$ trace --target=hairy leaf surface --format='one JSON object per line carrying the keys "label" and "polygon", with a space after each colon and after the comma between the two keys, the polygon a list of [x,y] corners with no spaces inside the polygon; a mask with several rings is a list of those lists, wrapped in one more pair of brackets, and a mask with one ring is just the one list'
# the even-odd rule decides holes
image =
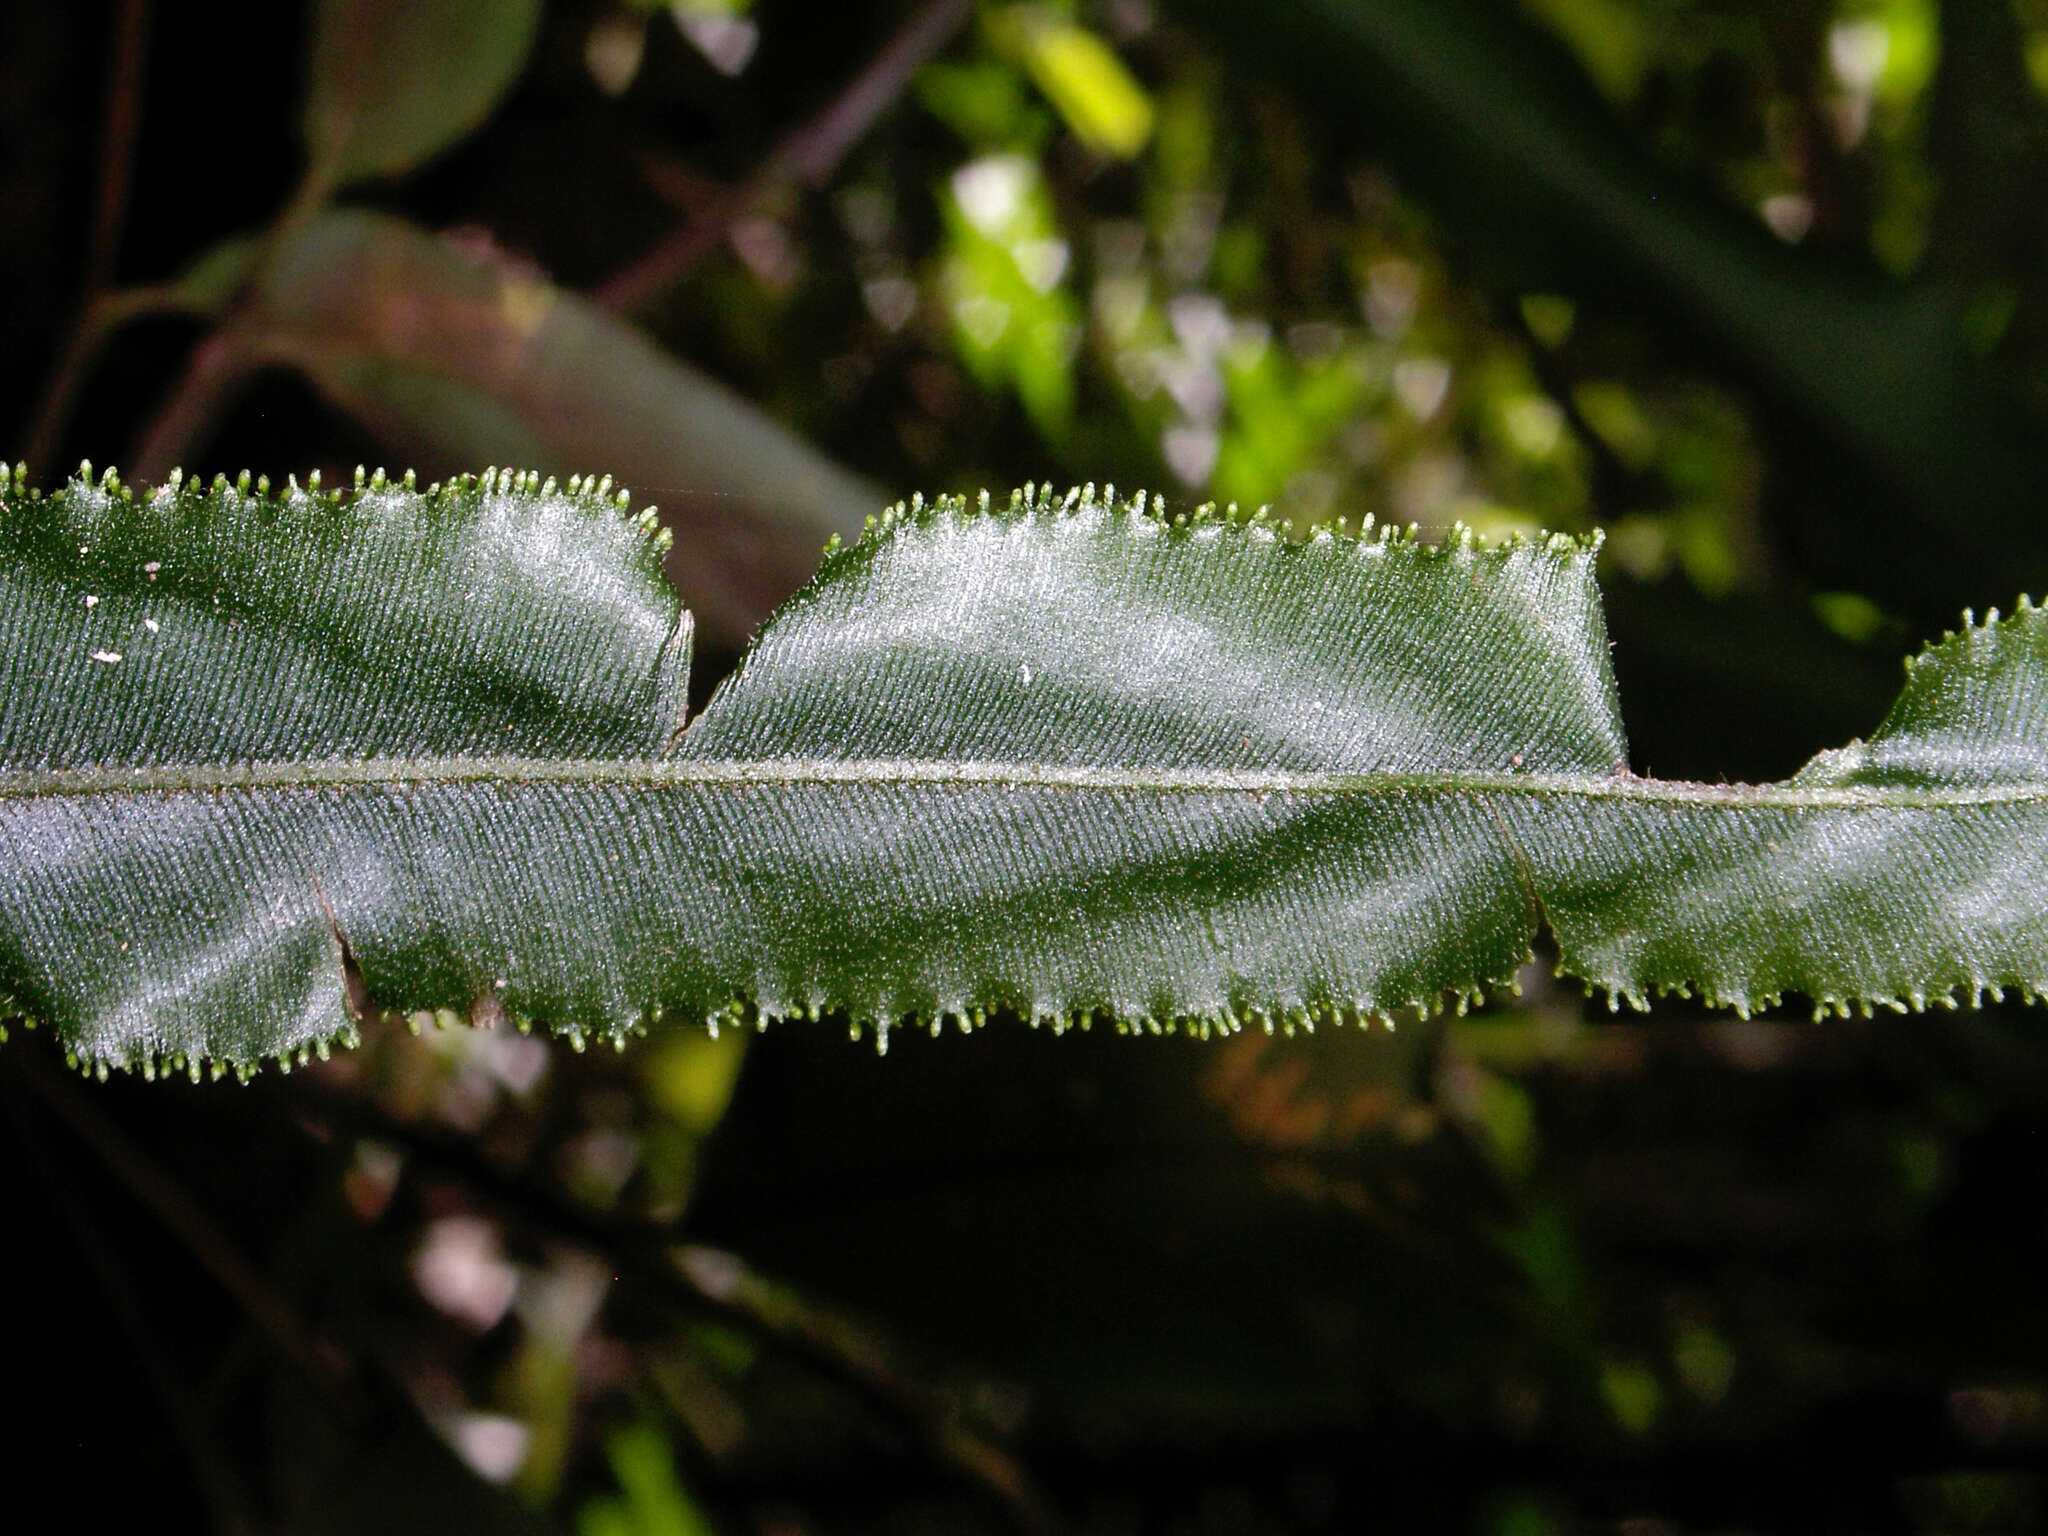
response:
{"label": "hairy leaf surface", "polygon": [[348,494],[174,486],[134,495],[109,477],[38,498],[14,485],[0,529],[0,1009],[50,1024],[83,1061],[194,1069],[322,1050],[370,1010],[441,1011],[619,1038],[651,1021],[842,1015],[865,1029],[1014,1010],[1038,1022],[1225,1028],[1430,1009],[1509,978],[1547,921],[1568,974],[1630,1003],[1673,988],[1745,1010],[1797,992],[1819,1009],[1962,1002],[2009,987],[2034,996],[2048,968],[2048,623],[2035,608],[1964,629],[1915,661],[1905,694],[1876,734],[1773,786],[1669,784],[1630,776],[1589,548],[1573,541],[1428,547],[1395,535],[1286,542],[1260,521],[1180,517],[1090,494],[897,508],[786,605],[700,719],[683,728],[690,622],[658,575],[654,540],[598,485],[492,473],[423,493],[376,479]]}

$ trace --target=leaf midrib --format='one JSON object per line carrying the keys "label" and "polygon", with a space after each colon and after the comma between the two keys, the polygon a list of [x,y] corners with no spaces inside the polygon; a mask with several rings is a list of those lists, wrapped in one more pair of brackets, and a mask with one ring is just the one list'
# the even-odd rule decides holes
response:
{"label": "leaf midrib", "polygon": [[475,784],[665,788],[739,788],[784,785],[922,785],[965,789],[999,787],[1175,794],[1346,796],[1361,798],[1504,796],[1758,808],[1854,810],[1927,809],[2048,802],[2048,782],[1958,786],[1829,786],[1716,784],[1648,779],[1626,774],[1587,775],[1453,771],[1343,773],[1300,771],[1103,767],[940,759],[576,759],[456,756],[0,771],[0,800],[111,798],[250,791]]}

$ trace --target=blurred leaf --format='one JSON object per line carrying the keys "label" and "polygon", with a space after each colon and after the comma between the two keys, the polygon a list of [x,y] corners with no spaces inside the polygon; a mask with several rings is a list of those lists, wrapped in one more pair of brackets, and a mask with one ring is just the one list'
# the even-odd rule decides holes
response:
{"label": "blurred leaf", "polygon": [[700,1135],[709,1133],[723,1116],[744,1058],[745,1036],[735,1035],[717,1038],[686,1032],[665,1043],[649,1062],[647,1072],[651,1102],[681,1126]]}
{"label": "blurred leaf", "polygon": [[1519,307],[1523,318],[1532,335],[1546,348],[1557,348],[1570,336],[1576,317],[1576,309],[1571,301],[1554,294],[1532,293],[1522,296]]}
{"label": "blurred leaf", "polygon": [[1206,22],[1232,56],[1266,70],[1391,163],[1408,188],[1459,231],[1484,272],[1512,293],[1543,289],[1649,318],[1769,401],[1774,427],[1789,440],[1780,461],[1800,477],[1788,543],[1823,585],[1863,590],[1889,609],[1934,625],[1987,590],[2048,589],[2048,467],[2034,448],[2039,427],[2011,385],[1973,350],[1962,328],[1963,297],[1930,285],[1901,286],[1783,245],[1748,214],[1704,197],[1643,150],[1560,45],[1508,0],[1308,0],[1278,8],[1251,0],[1176,0],[1179,9]]}
{"label": "blurred leaf", "polygon": [[1875,88],[1881,97],[1899,104],[1909,103],[1925,89],[1935,70],[1940,20],[1935,0],[1867,0],[1853,8],[1879,22],[1884,30],[1883,64]]}
{"label": "blurred leaf", "polygon": [[1638,1436],[1646,1434],[1653,1427],[1661,1402],[1661,1389],[1655,1376],[1641,1365],[1627,1362],[1612,1362],[1604,1369],[1601,1376],[1601,1390],[1615,1419],[1628,1433]]}
{"label": "blurred leaf", "polygon": [[580,1536],[714,1536],[713,1528],[687,1494],[675,1473],[671,1448],[658,1430],[647,1424],[637,1424],[613,1433],[606,1441],[606,1456],[622,1491],[621,1497],[597,1499],[586,1503],[578,1512],[577,1526]]}
{"label": "blurred leaf", "polygon": [[1633,394],[1625,385],[1611,381],[1585,381],[1574,388],[1573,400],[1583,420],[1621,461],[1632,469],[1641,469],[1653,459],[1657,446],[1654,432],[1639,407]]}
{"label": "blurred leaf", "polygon": [[[1012,1010],[1058,1029],[1103,1015],[1128,1028],[1236,1032],[1463,1003],[1511,977],[1547,921],[1567,973],[1620,1003],[1675,989],[1746,1012],[1800,991],[1819,1009],[1920,1008],[2048,987],[2041,731],[2048,613],[2025,605],[1924,652],[1881,729],[1773,786],[1681,785],[1629,776],[1589,549],[1563,537],[1493,549],[1330,536],[1285,547],[1266,525],[1048,493],[977,511],[959,500],[889,512],[764,628],[743,667],[685,733],[689,626],[604,485],[556,488],[510,472],[425,495],[372,480],[350,497],[167,487],[143,500],[82,478],[47,499],[13,483],[0,654],[31,659],[0,718],[0,1005],[50,1025],[77,1056],[150,1070],[306,1056],[380,1010],[465,1012],[624,1041],[654,1021],[840,1016],[878,1031]],[[1512,1161],[1531,1146],[1527,1114],[1482,1097],[1473,1110]]]}
{"label": "blurred leaf", "polygon": [[1608,97],[1624,102],[1633,98],[1641,84],[1649,52],[1643,17],[1637,7],[1624,0],[1520,0],[1525,9],[1551,24],[1569,43]]}
{"label": "blurred leaf", "polygon": [[1039,166],[1021,155],[984,156],[960,168],[949,180],[941,201],[947,234],[944,274],[957,352],[985,389],[1012,388],[1039,431],[1057,443],[1071,427],[1074,404],[1073,363],[1080,336],[1080,307],[1063,283],[1071,253],[1058,228]]}
{"label": "blurred leaf", "polygon": [[629,323],[486,249],[460,246],[387,216],[347,209],[326,214],[292,234],[266,264],[247,308],[248,346],[259,359],[300,369],[332,402],[364,423],[398,456],[433,474],[486,463],[527,465],[564,475],[602,465],[661,506],[678,539],[668,567],[708,637],[736,644],[810,574],[828,537],[855,532],[883,496],[740,396],[664,353]]}
{"label": "blurred leaf", "polygon": [[1217,499],[1255,504],[1269,496],[1275,487],[1284,487],[1330,445],[1347,422],[1356,419],[1361,404],[1373,391],[1360,358],[1349,353],[1301,364],[1262,338],[1256,345],[1233,348],[1222,360],[1230,412],[1209,486]]}
{"label": "blurred leaf", "polygon": [[916,76],[916,91],[925,108],[973,148],[984,151],[1034,149],[1051,129],[1045,113],[1026,99],[1025,87],[1014,68],[997,60],[957,64],[937,62],[926,65]]}
{"label": "blurred leaf", "polygon": [[523,70],[539,27],[540,0],[321,0],[316,8],[303,128],[315,185],[340,186],[363,178],[402,175],[462,138],[486,119]]}
{"label": "blurred leaf", "polygon": [[255,237],[232,237],[210,247],[184,269],[175,280],[175,289],[189,300],[196,312],[217,316],[225,312],[242,292],[256,268],[261,242]]}
{"label": "blurred leaf", "polygon": [[1022,60],[1033,81],[1081,143],[1098,154],[1129,160],[1142,151],[1151,134],[1154,114],[1149,94],[1132,76],[1114,49],[1095,33],[1045,5],[1027,4],[1007,6],[990,14],[990,30]]}
{"label": "blurred leaf", "polygon": [[1811,600],[1816,613],[1831,631],[1853,644],[1867,644],[1874,640],[1885,626],[1886,620],[1882,611],[1859,593],[1815,593]]}

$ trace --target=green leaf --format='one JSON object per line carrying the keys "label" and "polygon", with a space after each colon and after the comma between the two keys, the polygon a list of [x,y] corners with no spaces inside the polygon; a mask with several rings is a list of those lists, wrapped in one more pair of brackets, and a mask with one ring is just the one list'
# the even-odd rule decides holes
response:
{"label": "green leaf", "polygon": [[1619,1003],[1673,988],[1746,1011],[1799,992],[1819,1010],[1955,1003],[2048,985],[2048,620],[2032,607],[1967,628],[1924,654],[1881,730],[1775,786],[1664,783],[1629,775],[1589,547],[1567,539],[1431,548],[1397,535],[1282,541],[1262,520],[1178,516],[1088,493],[898,507],[790,600],[699,720],[682,731],[689,625],[610,486],[490,473],[423,494],[373,478],[350,495],[171,486],[143,495],[83,477],[50,498],[12,491],[0,534],[0,990],[88,1062],[188,1068],[320,1050],[375,1009],[529,1021],[618,1041],[652,1021],[845,1015],[857,1030],[1013,1011],[1057,1029],[1102,1017],[1136,1029],[1273,1027],[1460,1003],[1511,977],[1547,920],[1567,971]]}
{"label": "green leaf", "polygon": [[404,174],[462,138],[483,122],[523,70],[538,29],[540,0],[322,0],[315,13],[304,129],[315,182],[328,186]]}

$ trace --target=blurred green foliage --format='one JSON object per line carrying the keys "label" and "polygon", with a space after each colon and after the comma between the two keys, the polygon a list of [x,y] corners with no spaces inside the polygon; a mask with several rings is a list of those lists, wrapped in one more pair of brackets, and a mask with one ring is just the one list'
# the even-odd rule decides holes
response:
{"label": "blurred green foliage", "polygon": [[[675,576],[715,639],[699,695],[833,533],[889,495],[1056,478],[1442,526],[1605,528],[1610,620],[1639,767],[1669,776],[1765,778],[1876,724],[1902,648],[1978,606],[2048,587],[2040,429],[2048,404],[2048,10],[2035,0],[927,0],[852,5],[336,0],[243,10],[114,4],[0,13],[0,418],[46,483],[85,453],[128,470],[325,471],[402,458],[429,475],[517,456],[548,472],[615,472],[679,523]],[[1845,1024],[1594,1018],[1532,969],[1522,994],[1465,1019],[1380,1033],[1196,1047],[1010,1031],[899,1044],[885,1063],[818,1030],[581,1058],[490,1033],[377,1036],[354,1059],[252,1087],[67,1093],[17,1047],[0,1054],[8,1179],[9,1378],[36,1409],[13,1466],[82,1520],[221,1529],[919,1530],[2002,1531],[2039,1528],[2048,1427],[2048,1168],[2037,1136],[2048,1084],[2038,1019],[2012,1013]]]}

